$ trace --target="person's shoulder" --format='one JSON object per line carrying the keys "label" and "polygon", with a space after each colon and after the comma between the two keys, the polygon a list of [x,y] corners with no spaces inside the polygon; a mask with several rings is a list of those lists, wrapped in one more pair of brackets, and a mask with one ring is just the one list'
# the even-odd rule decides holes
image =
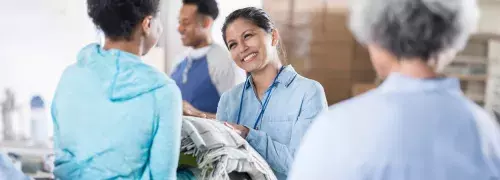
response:
{"label": "person's shoulder", "polygon": [[474,114],[474,119],[477,126],[478,132],[480,133],[482,148],[487,156],[495,156],[500,164],[500,129],[499,122],[496,121],[492,114],[489,113],[484,109],[475,103],[469,100],[468,104],[470,105],[472,113]]}
{"label": "person's shoulder", "polygon": [[182,99],[181,91],[180,90],[178,86],[172,80],[168,79],[167,78],[165,85],[157,89],[155,89],[153,93],[155,94],[154,97],[158,100],[164,100],[168,99],[168,101],[181,101]]}
{"label": "person's shoulder", "polygon": [[212,44],[210,49],[207,54],[207,60],[209,63],[224,64],[232,64],[233,62],[228,51],[225,48],[218,44],[214,43],[215,44]]}
{"label": "person's shoulder", "polygon": [[171,70],[172,72],[176,70],[182,63],[186,63],[187,62],[187,58],[189,54],[189,50],[190,52],[189,48],[188,50],[184,50],[173,57],[172,65],[173,65]]}
{"label": "person's shoulder", "polygon": [[322,90],[324,89],[321,83],[317,81],[303,76],[297,73],[297,74],[294,79],[292,83],[293,83],[297,84],[295,85],[301,87],[306,88],[309,90]]}
{"label": "person's shoulder", "polygon": [[217,43],[213,43],[211,46],[211,48],[209,52],[221,53],[228,54],[229,54],[229,51],[223,46]]}
{"label": "person's shoulder", "polygon": [[383,106],[384,101],[382,101],[379,91],[377,89],[373,89],[360,95],[341,101],[329,107],[329,111],[328,111],[331,116],[353,116],[365,114],[370,114],[374,107],[378,107]]}
{"label": "person's shoulder", "polygon": [[81,79],[82,80],[86,79],[88,82],[88,76],[92,74],[88,68],[80,66],[78,63],[73,63],[75,64],[71,64],[64,68],[59,80],[59,86],[67,85],[68,84],[71,86],[76,83],[81,83]]}
{"label": "person's shoulder", "polygon": [[158,95],[165,95],[180,94],[179,89],[175,81],[171,78],[164,72],[150,65],[143,63],[141,63],[137,65],[137,66],[134,70],[138,74],[140,74],[142,78],[147,78],[150,83],[155,84],[157,85],[152,85],[157,87],[159,88],[153,89]]}

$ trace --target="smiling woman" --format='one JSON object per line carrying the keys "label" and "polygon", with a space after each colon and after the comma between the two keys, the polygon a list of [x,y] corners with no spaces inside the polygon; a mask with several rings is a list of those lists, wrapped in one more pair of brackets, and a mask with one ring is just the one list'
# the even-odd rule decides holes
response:
{"label": "smiling woman", "polygon": [[234,128],[267,161],[275,173],[278,179],[283,180],[287,178],[288,171],[296,150],[303,135],[314,118],[327,107],[325,94],[321,85],[317,82],[298,75],[291,65],[284,65],[279,55],[280,43],[280,37],[278,31],[266,13],[258,8],[249,7],[234,11],[228,16],[222,29],[223,38],[236,64],[250,74],[246,81],[223,94],[220,100],[217,113],[217,119],[227,121],[228,126]]}
{"label": "smiling woman", "polygon": [[[265,52],[270,54],[268,60],[281,62],[281,64],[286,64],[286,55],[284,47],[283,49],[283,44],[280,40],[280,36],[278,31],[268,15],[262,10],[255,8],[245,8],[236,11],[226,18],[226,21],[222,29],[223,38],[234,60],[239,59],[239,62],[246,62],[247,64],[237,64],[248,72],[252,72],[252,70],[256,70],[256,66],[260,63],[267,64],[267,62],[253,62],[257,64],[247,65],[256,57],[261,60],[263,56],[269,56],[266,54],[258,54],[255,52],[247,54],[239,54],[233,49],[238,47],[238,41],[237,43],[238,35],[244,39],[252,39],[248,43],[248,47],[253,48],[254,52],[256,46],[263,48],[268,48]],[[270,41],[272,46],[265,46],[264,41]],[[240,45],[239,48],[245,48]],[[254,36],[258,38],[250,38]]]}

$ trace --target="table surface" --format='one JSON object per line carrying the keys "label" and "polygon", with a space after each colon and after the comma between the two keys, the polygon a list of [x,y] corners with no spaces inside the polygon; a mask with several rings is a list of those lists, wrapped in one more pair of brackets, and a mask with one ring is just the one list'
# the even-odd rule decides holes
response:
{"label": "table surface", "polygon": [[53,149],[50,147],[43,147],[30,145],[30,144],[26,142],[12,141],[2,141],[4,142],[0,142],[0,152],[6,153],[11,152],[23,155],[23,154],[27,155],[36,156],[44,156],[53,153]]}
{"label": "table surface", "polygon": [[[39,162],[42,162],[45,156],[48,155],[53,154],[53,149],[50,147],[44,147],[34,146],[29,143],[30,142],[11,141],[2,141],[4,142],[0,142],[0,153],[5,153],[3,154],[11,153],[15,153],[25,157],[29,157],[31,159],[36,159],[41,161]],[[29,173],[25,174],[36,179],[50,179],[54,176],[50,173],[47,173],[39,171],[38,172],[34,174]]]}

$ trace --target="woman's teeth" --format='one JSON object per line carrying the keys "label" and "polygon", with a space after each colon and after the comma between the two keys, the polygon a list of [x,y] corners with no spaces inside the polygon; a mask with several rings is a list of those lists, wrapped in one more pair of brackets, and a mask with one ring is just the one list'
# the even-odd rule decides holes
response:
{"label": "woman's teeth", "polygon": [[249,60],[257,55],[257,53],[252,53],[248,55],[243,59],[244,62],[245,60],[245,62]]}

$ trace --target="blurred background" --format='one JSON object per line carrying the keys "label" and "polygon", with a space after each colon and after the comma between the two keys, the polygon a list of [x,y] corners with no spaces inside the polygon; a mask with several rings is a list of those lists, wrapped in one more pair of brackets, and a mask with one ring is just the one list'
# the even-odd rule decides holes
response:
{"label": "blurred background", "polygon": [[[2,27],[0,31],[0,101],[3,113],[10,113],[12,120],[13,137],[4,137],[0,132],[0,152],[22,154],[24,164],[18,164],[26,172],[34,175],[45,176],[42,172],[44,159],[50,159],[52,130],[50,112],[51,99],[59,79],[65,67],[75,62],[77,52],[84,46],[92,42],[102,42],[102,35],[93,25],[86,13],[86,0],[18,0],[16,1],[4,1],[0,7]],[[376,86],[379,82],[370,62],[368,53],[364,47],[356,43],[346,24],[346,8],[347,0],[218,0],[220,13],[212,31],[215,43],[223,44],[221,28],[224,19],[230,12],[243,7],[252,6],[264,8],[271,16],[280,31],[287,53],[287,59],[301,75],[319,81],[324,87],[330,105],[357,95]],[[473,35],[465,49],[446,70],[447,74],[461,79],[464,93],[473,100],[491,112],[500,111],[500,24],[498,20],[500,16],[500,0],[479,0],[481,16],[477,34]],[[167,73],[171,72],[175,64],[180,61],[179,57],[186,49],[182,44],[177,30],[179,10],[181,6],[182,0],[163,0],[161,16],[164,26],[164,33],[159,44],[144,58],[145,62]],[[0,130],[7,125],[0,120]]]}

